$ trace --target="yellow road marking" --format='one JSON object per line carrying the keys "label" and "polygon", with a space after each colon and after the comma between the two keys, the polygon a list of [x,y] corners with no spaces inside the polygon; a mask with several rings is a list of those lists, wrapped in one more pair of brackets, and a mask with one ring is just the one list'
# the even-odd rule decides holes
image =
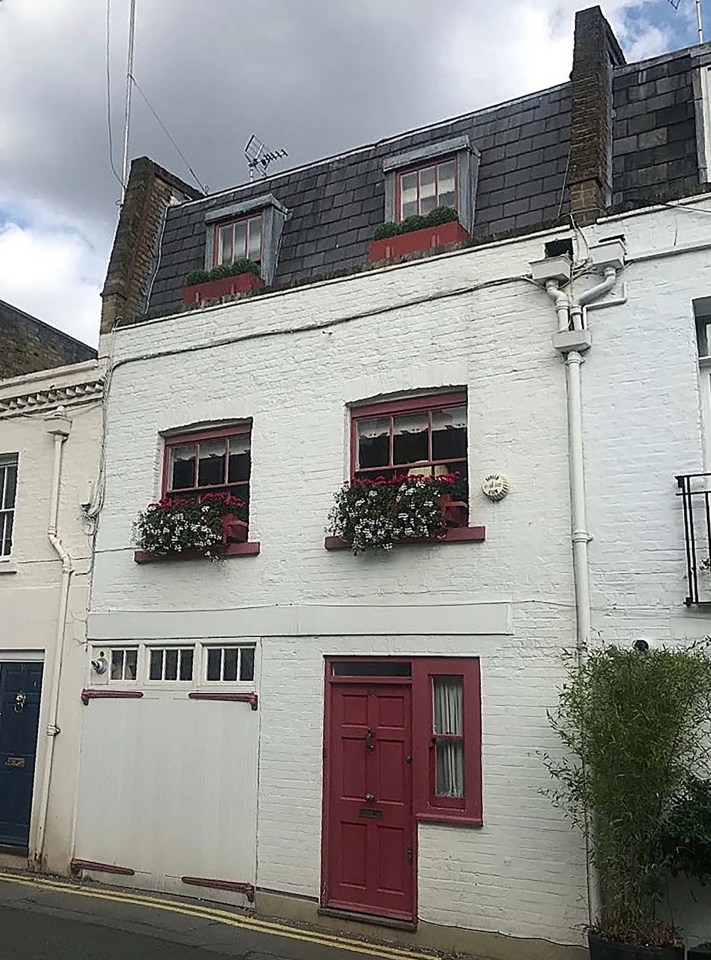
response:
{"label": "yellow road marking", "polygon": [[0,872],[0,881],[30,887],[37,887],[90,898],[150,907],[167,912],[171,912],[273,935],[339,949],[350,952],[393,960],[432,960],[433,955],[384,946],[378,946],[345,937],[307,930],[280,923],[239,916],[233,913],[215,908],[181,904],[166,899],[138,894],[104,890],[43,878],[22,877]]}

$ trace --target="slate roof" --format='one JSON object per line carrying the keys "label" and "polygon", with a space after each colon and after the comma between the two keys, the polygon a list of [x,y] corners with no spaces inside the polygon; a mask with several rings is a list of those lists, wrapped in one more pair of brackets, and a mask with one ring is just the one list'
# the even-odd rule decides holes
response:
{"label": "slate roof", "polygon": [[613,82],[614,123],[613,133],[613,209],[633,208],[655,200],[665,200],[691,195],[700,191],[697,155],[694,92],[692,80],[695,63],[689,51],[680,51],[666,57],[617,68]]}
{"label": "slate roof", "polygon": [[564,184],[570,141],[571,96],[569,83],[517,100],[415,131],[210,197],[168,209],[159,268],[156,275],[149,305],[149,315],[177,312],[182,306],[181,294],[188,271],[203,267],[206,236],[205,215],[208,211],[271,192],[291,213],[284,228],[274,287],[283,288],[364,268],[367,247],[375,226],[384,221],[384,159],[410,149],[465,134],[481,154],[473,234],[474,242],[540,229],[568,213]]}
{"label": "slate roof", "polygon": [[[160,259],[148,308],[148,315],[164,315],[182,310],[181,292],[189,270],[204,267],[206,235],[205,213],[270,192],[290,211],[285,225],[273,288],[285,288],[363,269],[374,227],[385,220],[383,160],[411,149],[466,134],[481,156],[472,239],[473,244],[568,223],[569,204],[566,182],[571,133],[571,85],[567,83],[519,99],[424,128],[224,192],[168,209]],[[706,188],[699,183],[693,79],[699,47],[638,63],[613,68],[613,175],[611,212],[643,206],[652,202],[688,196]]]}

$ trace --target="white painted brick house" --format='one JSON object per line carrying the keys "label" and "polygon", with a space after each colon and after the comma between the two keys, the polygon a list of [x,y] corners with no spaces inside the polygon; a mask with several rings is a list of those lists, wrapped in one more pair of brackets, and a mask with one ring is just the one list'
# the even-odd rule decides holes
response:
{"label": "white painted brick house", "polygon": [[[709,631],[699,605],[686,606],[684,526],[674,477],[704,468],[695,313],[705,316],[711,203],[698,197],[706,178],[700,78],[706,47],[628,67],[598,8],[578,14],[571,83],[203,199],[146,159],[135,162],[104,291],[103,334],[112,365],[105,434],[105,493],[96,545],[85,675],[82,760],[73,866],[87,875],[149,888],[205,896],[320,922],[388,924],[421,943],[494,957],[576,955],[589,914],[585,856],[581,839],[541,792],[549,784],[541,754],[558,749],[546,717],[562,678],[561,650],[583,640],[682,639]],[[324,535],[333,495],[344,481],[383,471],[453,469],[468,475],[468,509],[441,543],[399,545],[385,556],[356,557]],[[249,499],[248,540],[227,545],[224,562],[156,560],[136,551],[133,524],[138,513],[161,495],[199,497],[219,489]],[[459,221],[369,243],[374,226],[434,206],[455,206]],[[186,274],[247,255],[261,272],[211,280]],[[702,911],[679,889],[679,916],[691,936],[708,936]],[[554,275],[569,298],[563,324],[543,286]],[[507,479],[509,495],[492,501],[481,488],[488,476]],[[636,140],[642,113],[658,133],[654,147]],[[575,308],[605,274],[609,286],[583,311]],[[582,365],[581,431],[574,427],[577,374]],[[625,253],[614,269],[608,255],[621,235]],[[131,232],[136,221],[149,225],[136,245]]]}

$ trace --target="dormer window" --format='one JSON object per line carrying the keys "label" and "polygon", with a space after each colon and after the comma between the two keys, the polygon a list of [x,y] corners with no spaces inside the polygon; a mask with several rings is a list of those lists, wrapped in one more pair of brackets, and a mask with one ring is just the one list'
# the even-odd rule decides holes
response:
{"label": "dormer window", "polygon": [[262,212],[256,215],[237,219],[230,222],[216,225],[213,249],[214,257],[213,267],[222,264],[228,265],[243,258],[259,263],[262,258],[262,239],[263,235],[262,220]]}
{"label": "dormer window", "polygon": [[439,162],[399,172],[397,176],[398,212],[397,220],[402,221],[413,215],[425,216],[437,207],[451,207],[457,210],[457,162],[455,156]]}

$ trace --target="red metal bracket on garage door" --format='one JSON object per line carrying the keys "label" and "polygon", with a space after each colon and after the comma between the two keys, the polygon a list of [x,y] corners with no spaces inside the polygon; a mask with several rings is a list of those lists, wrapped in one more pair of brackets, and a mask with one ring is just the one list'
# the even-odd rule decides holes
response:
{"label": "red metal bracket on garage door", "polygon": [[250,903],[253,903],[255,898],[255,889],[254,884],[229,881],[218,879],[203,878],[183,876],[181,879],[183,883],[190,885],[232,891],[241,893],[245,895]]}

